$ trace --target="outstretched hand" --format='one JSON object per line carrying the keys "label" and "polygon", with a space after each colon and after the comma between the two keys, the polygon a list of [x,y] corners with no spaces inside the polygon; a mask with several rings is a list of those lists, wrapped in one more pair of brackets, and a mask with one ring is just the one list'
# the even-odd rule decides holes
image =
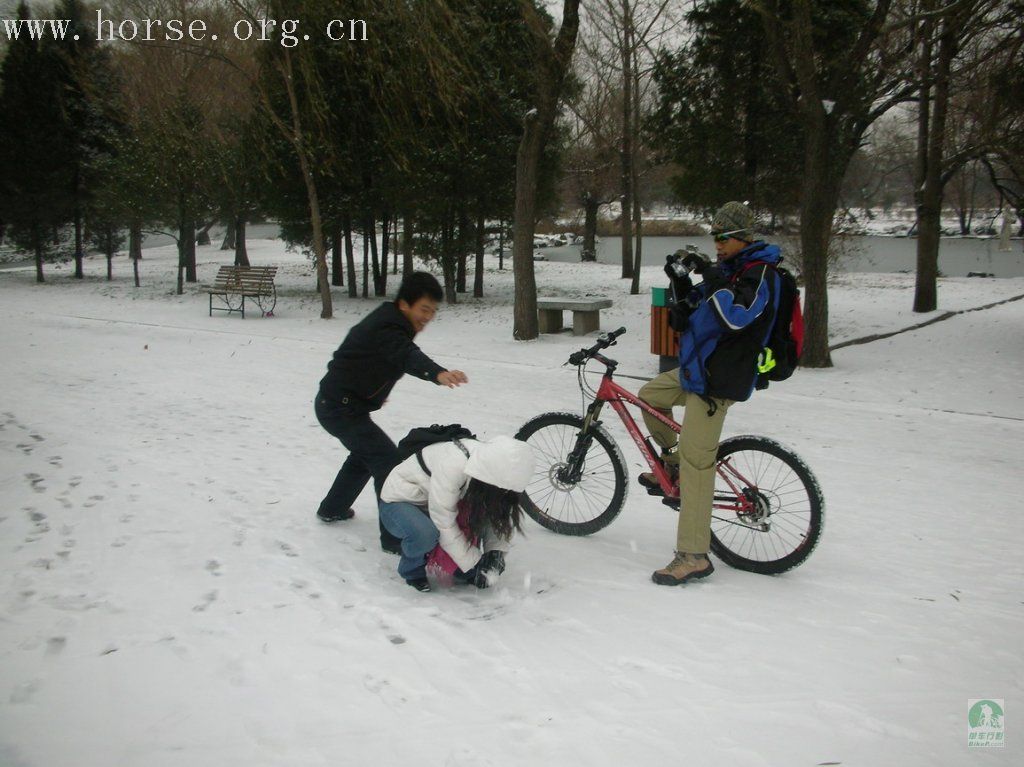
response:
{"label": "outstretched hand", "polygon": [[468,383],[468,378],[465,373],[459,370],[447,370],[439,373],[436,380],[439,385],[447,386],[449,388],[454,388],[463,384]]}

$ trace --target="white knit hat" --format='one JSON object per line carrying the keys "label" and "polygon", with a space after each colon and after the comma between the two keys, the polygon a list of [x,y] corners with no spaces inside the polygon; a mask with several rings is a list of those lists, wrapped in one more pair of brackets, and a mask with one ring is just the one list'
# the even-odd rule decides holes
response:
{"label": "white knit hat", "polygon": [[534,473],[535,457],[532,448],[524,442],[505,436],[499,436],[487,441],[482,441],[466,462],[465,472],[471,477],[479,481],[505,489],[522,493]]}

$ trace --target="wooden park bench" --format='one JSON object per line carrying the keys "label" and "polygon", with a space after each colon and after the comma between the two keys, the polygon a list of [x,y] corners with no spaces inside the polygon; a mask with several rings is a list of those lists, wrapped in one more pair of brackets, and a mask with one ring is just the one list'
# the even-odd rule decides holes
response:
{"label": "wooden park bench", "polygon": [[[208,290],[210,305],[210,317],[213,310],[231,312],[240,312],[244,320],[245,314],[245,298],[253,298],[264,316],[272,316],[276,301],[276,288],[273,281],[278,267],[250,267],[223,265],[219,269],[213,285]],[[213,296],[219,296],[224,306],[213,307]]]}
{"label": "wooden park bench", "polygon": [[573,314],[573,335],[579,336],[598,330],[600,326],[600,309],[612,307],[612,300],[604,298],[581,299],[563,298],[538,298],[537,303],[539,315],[539,332],[544,333],[551,333],[558,332],[562,329],[563,311],[570,310]]}

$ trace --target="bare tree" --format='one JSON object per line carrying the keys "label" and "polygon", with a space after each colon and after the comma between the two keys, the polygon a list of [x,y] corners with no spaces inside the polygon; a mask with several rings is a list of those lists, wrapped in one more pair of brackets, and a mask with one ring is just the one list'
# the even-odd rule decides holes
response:
{"label": "bare tree", "polygon": [[631,293],[638,293],[642,227],[639,188],[641,143],[641,127],[646,104],[649,100],[654,45],[679,26],[680,20],[671,13],[675,5],[667,0],[599,0],[590,11],[588,28],[593,28],[595,38],[590,56],[595,59],[603,55],[610,62],[614,56],[616,83],[609,78],[605,85],[618,95],[620,115],[618,134],[620,174],[619,198],[621,205],[620,226],[622,267],[621,278],[632,278]]}
{"label": "bare tree", "polygon": [[817,15],[821,5],[810,0],[751,0],[750,6],[760,14],[765,29],[767,48],[786,87],[787,100],[803,132],[803,181],[800,206],[801,246],[807,297],[806,310],[807,330],[802,363],[810,367],[830,367],[827,282],[828,252],[841,185],[850,160],[872,122],[913,93],[913,78],[908,71],[912,21],[893,0],[882,0],[856,8],[843,8],[830,16]]}
{"label": "bare tree", "polygon": [[517,152],[513,233],[514,243],[513,251],[515,292],[513,335],[518,340],[532,340],[538,337],[538,320],[536,302],[536,284],[533,260],[533,245],[539,160],[552,129],[578,34],[580,0],[563,0],[562,23],[552,42],[549,26],[530,0],[522,0],[521,5],[524,20],[532,33],[536,66],[535,102],[523,117],[523,132]]}
{"label": "bare tree", "polygon": [[919,30],[918,152],[916,197],[918,217],[917,273],[913,311],[930,312],[938,307],[937,281],[943,195],[946,185],[968,161],[982,157],[1000,143],[1010,117],[1006,109],[1020,108],[991,90],[978,85],[986,80],[986,72],[1008,51],[1019,50],[1019,9],[1001,0],[964,0],[939,7],[937,0],[923,0],[924,17]]}

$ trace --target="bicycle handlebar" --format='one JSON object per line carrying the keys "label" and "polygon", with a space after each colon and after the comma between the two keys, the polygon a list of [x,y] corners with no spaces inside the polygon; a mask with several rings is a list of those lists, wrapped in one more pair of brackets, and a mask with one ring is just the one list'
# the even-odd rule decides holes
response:
{"label": "bicycle handlebar", "polygon": [[583,349],[570,355],[567,363],[578,366],[584,363],[595,355],[600,351],[617,343],[616,339],[627,331],[625,327],[620,328],[600,336],[595,344],[588,349]]}

